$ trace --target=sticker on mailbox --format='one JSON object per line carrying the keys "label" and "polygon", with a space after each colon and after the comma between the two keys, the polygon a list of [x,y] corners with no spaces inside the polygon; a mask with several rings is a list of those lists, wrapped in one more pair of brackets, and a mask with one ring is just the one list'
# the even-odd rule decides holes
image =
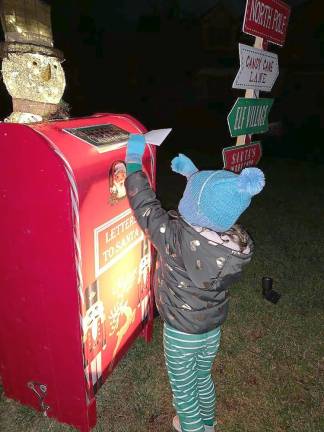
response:
{"label": "sticker on mailbox", "polygon": [[103,273],[122,258],[139,243],[145,238],[142,231],[138,225],[131,209],[127,209],[127,210],[99,227],[95,229],[94,235],[95,253],[95,265],[96,277]]}
{"label": "sticker on mailbox", "polygon": [[88,126],[84,127],[64,129],[64,131],[78,138],[95,147],[97,151],[101,153],[112,150],[115,150],[127,144],[129,134],[130,133],[114,125],[110,124],[105,124],[103,125]]}

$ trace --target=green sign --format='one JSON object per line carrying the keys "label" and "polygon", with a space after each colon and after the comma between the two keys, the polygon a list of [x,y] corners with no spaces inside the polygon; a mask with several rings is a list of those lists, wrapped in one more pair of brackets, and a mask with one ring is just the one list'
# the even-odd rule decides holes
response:
{"label": "green sign", "polygon": [[268,115],[274,100],[275,99],[263,98],[238,98],[229,114],[227,118],[231,136],[236,137],[242,135],[261,133],[268,131]]}

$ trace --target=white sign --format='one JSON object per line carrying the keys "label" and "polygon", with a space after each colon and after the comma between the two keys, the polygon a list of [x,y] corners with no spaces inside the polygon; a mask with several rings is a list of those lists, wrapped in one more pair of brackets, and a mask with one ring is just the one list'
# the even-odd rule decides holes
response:
{"label": "white sign", "polygon": [[239,89],[251,89],[270,92],[279,74],[278,56],[276,54],[253,47],[242,44],[239,44],[240,68],[234,81],[232,87]]}
{"label": "white sign", "polygon": [[153,130],[144,134],[145,139],[146,143],[148,143],[159,146],[166,138],[172,130],[171,128],[167,128],[169,129],[165,129]]}

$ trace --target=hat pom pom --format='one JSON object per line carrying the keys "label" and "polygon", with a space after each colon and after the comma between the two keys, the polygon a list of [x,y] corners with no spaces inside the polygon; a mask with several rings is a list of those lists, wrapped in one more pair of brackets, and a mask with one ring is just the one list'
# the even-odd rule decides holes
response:
{"label": "hat pom pom", "polygon": [[171,162],[171,167],[174,172],[178,173],[187,177],[187,178],[191,176],[194,173],[198,171],[198,169],[197,168],[189,158],[183,154],[179,154],[178,156],[174,158]]}
{"label": "hat pom pom", "polygon": [[265,184],[265,178],[264,174],[260,169],[256,168],[244,168],[240,174],[238,180],[238,188],[240,191],[248,193],[252,196],[258,194],[263,188]]}

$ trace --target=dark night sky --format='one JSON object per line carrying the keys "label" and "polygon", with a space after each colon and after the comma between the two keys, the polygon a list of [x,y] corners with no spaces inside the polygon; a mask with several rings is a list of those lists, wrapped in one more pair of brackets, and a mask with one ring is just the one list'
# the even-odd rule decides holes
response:
{"label": "dark night sky", "polygon": [[[141,15],[150,13],[154,10],[164,11],[171,6],[178,5],[181,16],[199,16],[217,4],[218,0],[135,0],[117,0],[113,1],[99,0],[82,0],[78,2],[84,5],[88,4],[88,10],[95,20],[103,26],[116,28],[121,25],[120,30],[128,30],[133,28]],[[225,0],[239,13],[243,13],[246,4],[246,0]],[[288,0],[287,3],[294,7],[306,0]],[[73,3],[70,0],[66,0],[65,4]],[[53,5],[55,8],[55,2],[51,2]]]}
{"label": "dark night sky", "polygon": [[[204,52],[201,45],[201,17],[216,4],[219,0],[67,0],[63,2],[51,1],[53,30],[55,46],[64,52],[66,59],[64,64],[67,80],[67,86],[64,99],[71,104],[73,116],[87,115],[96,112],[127,112],[135,116],[149,128],[174,127],[179,140],[189,146],[196,143],[195,137],[205,136],[207,143],[212,141],[216,133],[219,137],[219,146],[233,145],[227,130],[226,117],[237,96],[243,96],[242,91],[232,91],[231,86],[238,63],[237,43],[253,44],[253,38],[242,34],[241,30],[246,0],[222,0],[229,8],[238,28],[236,42],[231,42],[232,52],[225,60],[218,52],[212,53]],[[318,54],[321,50],[320,33],[323,41],[323,28],[314,30],[312,22],[303,22],[303,7],[314,3],[321,9],[322,0],[285,0],[293,7],[286,45],[283,49],[270,44],[269,50],[279,53],[280,76],[270,96],[276,97],[269,121],[282,121],[285,146],[277,143],[269,149],[287,149],[287,153],[295,152],[298,157],[309,151],[309,147],[314,146],[314,155],[321,153],[324,160],[324,152],[320,147],[318,136],[321,118],[319,111],[320,91],[317,87],[322,75],[320,71],[323,60]],[[214,68],[217,72],[229,67],[231,80],[215,82],[214,87],[219,90],[216,100],[201,100],[197,95],[197,77],[204,68]],[[2,102],[0,112],[2,118],[11,110],[11,100],[2,85],[0,92]],[[149,18],[152,27],[149,31],[138,31],[144,17]],[[294,48],[300,49],[298,63],[293,56]],[[307,52],[313,50],[317,55],[313,58],[307,58]]]}
{"label": "dark night sky", "polygon": [[[64,5],[68,10],[74,8],[76,12],[81,9],[85,10],[89,15],[99,26],[107,29],[112,28],[116,29],[118,27],[120,31],[134,29],[140,16],[152,13],[152,11],[160,11],[162,13],[171,7],[177,7],[181,17],[190,16],[197,17],[203,14],[217,4],[220,0],[125,0],[67,0],[64,2],[59,2],[51,0],[42,0],[51,5],[52,10],[59,7],[60,3]],[[246,0],[226,0],[226,3],[230,4],[233,9],[242,14],[245,8]],[[286,0],[286,3],[294,7],[308,0]]]}

